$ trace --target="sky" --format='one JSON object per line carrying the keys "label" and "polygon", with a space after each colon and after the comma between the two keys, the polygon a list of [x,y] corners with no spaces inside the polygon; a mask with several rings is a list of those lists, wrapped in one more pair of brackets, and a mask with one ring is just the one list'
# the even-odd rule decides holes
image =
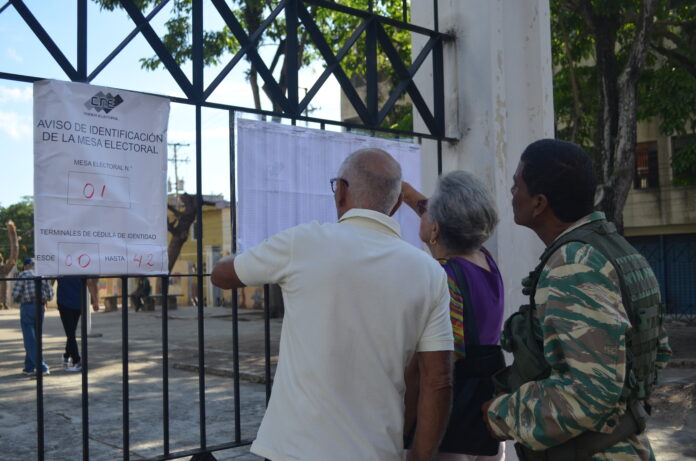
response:
{"label": "sky", "polygon": [[[0,156],[3,165],[0,183],[0,206],[7,206],[33,195],[33,149],[32,84],[0,79]],[[0,72],[17,74],[68,81],[68,77],[30,30],[13,6],[9,6],[0,15]],[[142,36],[138,35],[91,83],[97,85],[164,95],[183,97],[183,93],[165,70],[148,71],[140,68],[139,58],[154,56],[154,52]],[[202,189],[204,194],[222,194],[229,199],[229,153],[228,116],[226,111],[204,108],[202,115]],[[92,71],[135,26],[124,11],[102,11],[90,0],[88,4],[88,72]],[[24,0],[28,7],[70,61],[76,68],[76,2],[72,0]],[[195,167],[195,122],[193,106],[172,103],[169,122],[168,143],[191,144],[179,148],[178,157],[190,161],[178,163],[178,176],[184,180],[184,191],[196,192]],[[246,62],[242,60],[211,96],[210,101],[253,108],[251,89],[245,78]],[[340,89],[335,79],[330,77],[312,101],[314,117],[336,120],[340,119]],[[223,23],[210,2],[204,2],[204,29],[217,31]],[[323,69],[319,63],[302,71],[300,77],[300,95],[313,84]],[[161,37],[169,10],[166,6],[151,23]],[[213,80],[222,66],[205,69],[205,84]],[[268,64],[276,47],[262,47],[261,55]],[[169,162],[169,180],[174,181],[174,167]],[[190,79],[190,64],[181,67]],[[272,109],[266,99],[262,104],[264,109]],[[6,3],[0,0],[0,7]]]}

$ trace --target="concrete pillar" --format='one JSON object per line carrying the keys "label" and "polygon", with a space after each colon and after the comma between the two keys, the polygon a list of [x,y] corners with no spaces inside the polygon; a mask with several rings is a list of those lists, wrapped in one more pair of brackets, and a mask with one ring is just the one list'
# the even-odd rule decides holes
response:
{"label": "concrete pillar", "polygon": [[[552,66],[551,58],[549,0],[438,0],[439,30],[452,34],[456,38],[445,46],[445,104],[447,136],[458,139],[456,143],[443,142],[442,149],[443,172],[461,169],[474,173],[492,188],[501,219],[495,234],[485,245],[496,256],[505,282],[506,314],[512,314],[525,300],[520,291],[520,280],[534,268],[543,249],[543,245],[533,232],[514,223],[511,205],[512,178],[522,151],[531,141],[553,136]],[[435,142],[423,141],[423,184],[426,195],[432,193],[437,177],[437,146]],[[412,23],[433,29],[433,0],[412,0]],[[418,74],[418,86],[429,98],[432,93],[432,63],[426,62]],[[413,55],[416,56],[426,39],[413,34]],[[414,122],[417,131],[427,131],[415,113]]]}

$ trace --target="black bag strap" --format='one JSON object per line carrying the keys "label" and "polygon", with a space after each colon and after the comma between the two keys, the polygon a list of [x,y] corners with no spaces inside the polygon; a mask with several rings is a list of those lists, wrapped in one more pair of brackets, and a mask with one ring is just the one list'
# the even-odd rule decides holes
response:
{"label": "black bag strap", "polygon": [[454,280],[461,295],[463,307],[465,334],[465,344],[478,346],[480,342],[478,329],[474,310],[467,281],[462,271],[459,263],[454,258],[448,261],[448,265],[452,268],[454,275]]}

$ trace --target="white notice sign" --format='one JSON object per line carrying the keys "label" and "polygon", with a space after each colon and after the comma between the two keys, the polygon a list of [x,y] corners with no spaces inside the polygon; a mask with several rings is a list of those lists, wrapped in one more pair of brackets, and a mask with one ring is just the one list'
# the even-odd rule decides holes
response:
{"label": "white notice sign", "polygon": [[34,136],[35,254],[37,274],[46,276],[69,275],[160,274],[168,270],[166,211],[167,130],[169,111],[169,99],[86,84],[45,80],[34,83]]}

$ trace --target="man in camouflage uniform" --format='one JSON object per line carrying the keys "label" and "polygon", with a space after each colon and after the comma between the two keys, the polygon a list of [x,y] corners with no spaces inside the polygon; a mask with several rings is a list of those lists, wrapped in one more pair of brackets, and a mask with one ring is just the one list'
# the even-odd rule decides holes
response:
{"label": "man in camouflage uniform", "polygon": [[[627,410],[625,387],[627,372],[627,332],[632,328],[616,268],[599,250],[586,243],[571,241],[563,244],[550,254],[538,276],[532,301],[529,328],[533,330],[546,371],[545,375],[513,386],[484,405],[483,409],[492,434],[501,440],[514,438],[521,459],[553,459],[548,449],[570,446],[574,457],[579,445],[570,440],[588,432],[611,434]],[[548,247],[573,230],[593,223],[612,226],[601,212],[593,212],[596,181],[590,157],[578,145],[554,140],[542,140],[531,144],[523,154],[514,177],[512,202],[515,222],[533,230]],[[633,433],[626,438],[599,452],[589,452],[585,459],[600,460],[646,460],[655,459],[646,437],[640,439]],[[671,353],[661,322],[655,329],[653,369],[665,367]],[[659,293],[654,275],[645,262],[644,275],[652,291],[651,296],[659,301]]]}

